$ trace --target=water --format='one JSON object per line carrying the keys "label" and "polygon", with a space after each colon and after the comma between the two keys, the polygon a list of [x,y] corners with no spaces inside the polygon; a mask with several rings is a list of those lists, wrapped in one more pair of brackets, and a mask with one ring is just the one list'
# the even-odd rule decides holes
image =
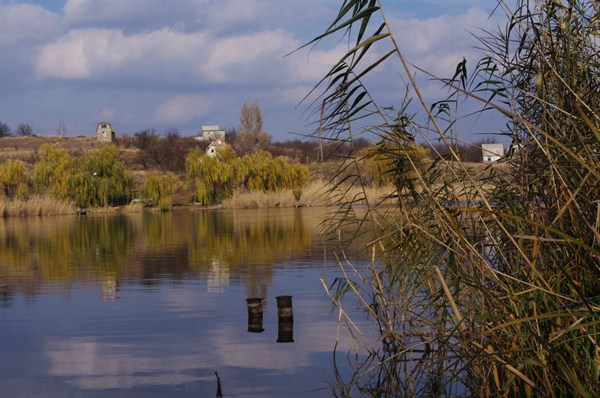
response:
{"label": "water", "polygon": [[[164,214],[13,219],[0,220],[0,397],[215,397],[217,390],[216,371],[220,377],[223,395],[241,397],[318,397],[328,395],[332,377],[332,355],[337,333],[337,316],[324,292],[320,278],[330,282],[340,273],[332,253],[336,245],[328,244],[314,232],[325,214],[316,209],[282,209],[278,210],[176,212]],[[275,296],[292,295],[294,320],[292,342],[278,342],[281,338]],[[250,333],[246,298],[263,297],[263,333]],[[342,349],[350,340],[342,333]]]}

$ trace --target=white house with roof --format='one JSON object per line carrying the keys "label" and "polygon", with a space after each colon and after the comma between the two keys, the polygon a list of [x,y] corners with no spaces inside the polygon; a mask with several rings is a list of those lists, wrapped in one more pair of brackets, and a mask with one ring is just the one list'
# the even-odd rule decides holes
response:
{"label": "white house with roof", "polygon": [[483,162],[486,163],[494,162],[500,160],[504,155],[504,149],[503,144],[499,143],[492,144],[481,144]]}
{"label": "white house with roof", "polygon": [[202,130],[201,135],[195,138],[196,140],[204,142],[210,142],[206,152],[208,156],[216,156],[217,149],[226,145],[225,140],[225,132],[219,128],[219,126],[214,125],[212,126],[202,126]]}
{"label": "white house with roof", "polygon": [[98,124],[96,132],[97,142],[109,142],[111,143],[115,141],[115,131],[113,127],[110,123],[102,122]]}

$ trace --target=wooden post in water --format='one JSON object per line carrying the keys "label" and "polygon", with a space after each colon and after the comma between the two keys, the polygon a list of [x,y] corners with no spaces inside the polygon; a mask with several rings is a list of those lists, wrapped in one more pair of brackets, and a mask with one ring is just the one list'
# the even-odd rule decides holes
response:
{"label": "wooden post in water", "polygon": [[277,296],[278,322],[278,336],[277,343],[287,343],[294,342],[293,337],[293,317],[292,300],[292,296]]}
{"label": "wooden post in water", "polygon": [[260,333],[264,331],[262,324],[263,321],[262,298],[246,298],[247,303],[248,315],[248,332],[255,333]]}

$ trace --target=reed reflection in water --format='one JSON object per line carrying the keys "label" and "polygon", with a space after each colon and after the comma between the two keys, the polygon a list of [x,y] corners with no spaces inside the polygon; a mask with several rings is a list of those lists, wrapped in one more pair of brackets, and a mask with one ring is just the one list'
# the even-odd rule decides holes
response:
{"label": "reed reflection in water", "polygon": [[[13,219],[0,220],[0,397],[89,396],[93,397],[214,396],[216,391],[215,370],[220,375],[224,396],[324,396],[328,390],[331,357],[336,335],[336,317],[319,281],[321,276],[336,277],[338,267],[323,240],[314,233],[322,216],[312,208],[267,211],[177,212],[162,214]],[[277,296],[294,296],[293,344],[279,344]],[[248,333],[246,298],[262,297],[263,333]]]}

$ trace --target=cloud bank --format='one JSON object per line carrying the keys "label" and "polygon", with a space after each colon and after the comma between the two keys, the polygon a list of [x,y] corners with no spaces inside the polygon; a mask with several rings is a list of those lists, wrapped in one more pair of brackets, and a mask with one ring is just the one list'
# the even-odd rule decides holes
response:
{"label": "cloud bank", "polygon": [[[237,127],[240,108],[244,102],[259,102],[262,109],[266,128],[276,139],[289,139],[287,132],[311,132],[306,130],[305,108],[295,106],[322,77],[347,48],[342,41],[326,44],[285,56],[321,32],[336,12],[336,2],[290,1],[164,1],[67,0],[61,9],[49,9],[45,1],[0,3],[1,46],[0,73],[0,121],[16,127],[20,123],[30,123],[37,134],[52,134],[59,122],[64,122],[72,133],[92,133],[99,116],[113,117],[118,131],[130,134],[146,128],[155,128],[159,131],[177,127],[183,134],[196,134],[202,124],[218,124],[225,128]],[[460,15],[413,15],[395,11],[411,5],[391,2],[388,13],[401,47],[410,61],[439,75],[449,75],[461,57],[475,58],[478,54],[471,47],[476,43],[465,29],[479,25],[489,29],[488,11],[476,8],[465,9]],[[393,79],[398,70],[381,71],[381,80]]]}

